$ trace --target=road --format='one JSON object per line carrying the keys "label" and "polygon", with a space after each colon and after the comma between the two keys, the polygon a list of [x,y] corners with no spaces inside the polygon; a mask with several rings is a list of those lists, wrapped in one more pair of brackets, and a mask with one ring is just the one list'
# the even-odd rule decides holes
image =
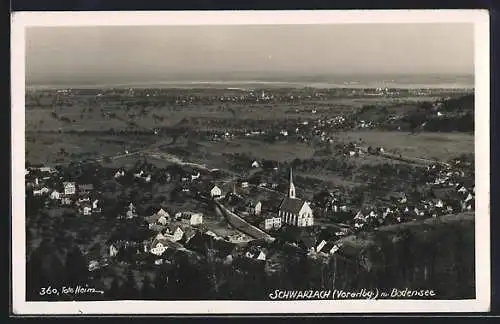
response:
{"label": "road", "polygon": [[216,201],[215,200],[215,205],[220,209],[223,215],[231,226],[235,227],[238,230],[255,239],[262,239],[270,241],[274,240],[274,237],[258,228],[250,224],[240,217],[226,208],[225,206]]}

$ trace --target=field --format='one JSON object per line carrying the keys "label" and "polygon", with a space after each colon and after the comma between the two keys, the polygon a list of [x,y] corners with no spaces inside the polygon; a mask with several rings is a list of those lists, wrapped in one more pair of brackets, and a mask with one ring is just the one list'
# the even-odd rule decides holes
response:
{"label": "field", "polygon": [[393,152],[412,157],[417,157],[441,160],[447,160],[462,154],[474,154],[474,136],[466,133],[422,133],[412,134],[401,132],[363,131],[348,132],[339,133],[338,139],[345,141],[356,141],[360,139],[367,146],[381,146],[387,151]]}

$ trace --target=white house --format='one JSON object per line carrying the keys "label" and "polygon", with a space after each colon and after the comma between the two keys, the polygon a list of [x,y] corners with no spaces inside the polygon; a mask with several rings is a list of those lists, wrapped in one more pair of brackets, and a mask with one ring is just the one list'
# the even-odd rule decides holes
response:
{"label": "white house", "polygon": [[101,212],[101,207],[100,209],[98,202],[99,204],[99,199],[98,201],[97,199],[93,201],[92,204],[92,208],[94,212]]}
{"label": "white house", "polygon": [[259,200],[254,207],[254,214],[258,216],[259,215],[261,214],[262,206],[262,204]]}
{"label": "white house", "polygon": [[211,190],[210,193],[211,197],[213,197],[213,198],[222,196],[222,191],[219,187],[215,185]]}
{"label": "white house", "polygon": [[282,219],[281,217],[277,217],[269,216],[270,217],[266,217],[264,221],[264,227],[266,230],[275,229],[279,229],[282,225]]}
{"label": "white house", "polygon": [[76,186],[75,182],[65,182],[63,183],[64,193],[66,195],[74,195],[76,192]]}
{"label": "white house", "polygon": [[182,238],[184,234],[184,231],[179,227],[178,227],[172,232],[174,233],[165,235],[165,237],[174,242],[180,241]]}
{"label": "white house", "polygon": [[95,260],[93,260],[89,262],[88,267],[88,271],[94,271],[98,269],[99,267],[99,262]]}
{"label": "white house", "polygon": [[340,249],[340,245],[335,244],[331,249],[329,252],[330,254],[334,254],[335,253]]}
{"label": "white house", "polygon": [[160,215],[157,221],[158,224],[162,225],[166,225],[168,221],[166,217],[162,215],[161,217]]}
{"label": "white house", "polygon": [[241,185],[242,188],[248,188],[249,184],[248,182],[242,182]]}
{"label": "white house", "polygon": [[265,261],[266,259],[266,254],[262,251],[261,250],[258,256],[257,255],[257,260]]}
{"label": "white house", "polygon": [[61,200],[61,204],[64,205],[71,205],[72,201],[70,197],[62,197]]}
{"label": "white house", "polygon": [[116,256],[118,253],[118,249],[112,244],[111,246],[110,244],[109,251],[109,256],[112,257]]}
{"label": "white house", "polygon": [[170,217],[169,213],[162,208],[160,208],[160,209],[156,214],[161,217],[163,216],[164,217],[168,220],[170,219]]}
{"label": "white house", "polygon": [[60,198],[60,193],[56,190],[54,190],[50,195],[50,199],[55,200],[59,200]]}
{"label": "white house", "polygon": [[316,248],[316,252],[320,252],[324,247],[327,243],[325,240],[322,240],[318,246]]}
{"label": "white house", "polygon": [[33,195],[41,195],[45,194],[49,192],[49,189],[45,187],[42,188],[38,190],[34,190],[33,193]]}
{"label": "white house", "polygon": [[196,172],[198,173],[195,175],[191,175],[191,180],[195,180],[199,178],[200,176],[200,172]]}
{"label": "white house", "polygon": [[251,167],[255,168],[259,168],[260,166],[260,165],[257,161],[253,161],[253,164],[252,162]]}
{"label": "white house", "polygon": [[128,207],[128,211],[129,210],[133,212],[135,212],[135,207],[132,202],[131,202]]}
{"label": "white house", "polygon": [[194,213],[196,214],[192,214],[190,218],[190,225],[199,225],[203,223],[203,215],[200,213]]}
{"label": "white house", "polygon": [[90,206],[86,205],[82,207],[81,212],[84,216],[88,216],[91,215],[92,209]]}
{"label": "white house", "polygon": [[165,243],[164,240],[155,240],[152,245],[152,247],[150,250],[151,253],[158,256],[162,255],[167,249],[167,246],[163,244]]}
{"label": "white house", "polygon": [[116,178],[116,179],[124,176],[125,174],[123,170],[119,170],[115,173],[114,178]]}
{"label": "white house", "polygon": [[126,218],[129,219],[131,219],[135,217],[136,215],[135,211],[128,209],[130,210],[127,210],[126,214]]}
{"label": "white house", "polygon": [[363,214],[361,210],[359,211],[357,211],[359,212],[355,215],[354,220],[359,220],[364,221],[366,220],[366,216]]}

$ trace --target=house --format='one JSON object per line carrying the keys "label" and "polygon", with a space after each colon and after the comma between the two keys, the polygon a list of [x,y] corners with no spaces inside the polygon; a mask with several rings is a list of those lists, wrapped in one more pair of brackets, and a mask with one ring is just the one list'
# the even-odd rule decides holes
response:
{"label": "house", "polygon": [[191,215],[190,220],[190,225],[197,226],[195,225],[199,225],[203,223],[203,214],[199,213],[195,213]]}
{"label": "house", "polygon": [[260,165],[257,161],[253,161],[251,165],[252,168],[259,168],[260,166]]}
{"label": "house", "polygon": [[266,254],[262,251],[260,251],[256,259],[261,261],[265,261],[266,259]]}
{"label": "house", "polygon": [[92,211],[92,209],[90,205],[90,204],[87,203],[81,206],[79,211],[81,211],[79,212],[85,216],[87,216],[91,215]]}
{"label": "house", "polygon": [[90,193],[94,190],[94,188],[92,184],[80,184],[82,185],[78,185],[78,193],[81,195],[86,195]]}
{"label": "house", "polygon": [[312,226],[314,221],[313,218],[313,212],[309,204],[301,199],[297,198],[295,192],[295,188],[293,182],[292,170],[290,170],[290,183],[288,196],[283,199],[278,209],[278,215],[281,219],[281,224],[287,224],[296,226],[301,227]]}
{"label": "house", "polygon": [[439,208],[443,208],[444,206],[444,204],[442,200],[440,199],[433,199],[433,201],[434,207]]}
{"label": "house", "polygon": [[124,176],[125,174],[126,173],[122,170],[119,170],[115,173],[114,178],[117,179]]}
{"label": "house", "polygon": [[168,221],[167,217],[163,216],[163,215],[161,216],[157,214],[158,217],[157,222],[158,224],[162,225],[166,225]]}
{"label": "house", "polygon": [[325,246],[328,243],[324,240],[322,240],[318,246],[316,248],[316,252],[320,252]]}
{"label": "house", "polygon": [[215,187],[214,185],[210,191],[210,194],[212,198],[216,198],[222,196],[222,192],[220,188],[219,187],[215,185]]}
{"label": "house", "polygon": [[195,173],[197,174],[192,174],[191,177],[192,182],[193,180],[197,180],[200,176],[200,172]]}
{"label": "house", "polygon": [[75,182],[65,182],[63,183],[64,193],[66,195],[74,195],[76,192],[76,187]]}
{"label": "house", "polygon": [[99,206],[99,199],[98,201],[97,199],[92,202],[92,208],[93,212],[98,213],[102,212],[101,211],[101,208]]}
{"label": "house", "polygon": [[137,216],[136,212],[135,214],[135,209],[134,211],[129,209],[129,210],[126,211],[126,217],[127,219],[131,219]]}
{"label": "house", "polygon": [[129,210],[133,212],[135,212],[136,208],[135,210],[135,207],[132,202],[131,202],[128,207],[128,211]]}
{"label": "house", "polygon": [[171,217],[170,217],[169,213],[162,208],[159,209],[161,210],[158,210],[156,214],[161,217],[163,217],[167,219],[168,220],[170,220]]}
{"label": "house", "polygon": [[160,215],[157,213],[145,218],[147,219],[146,220],[149,224],[149,228],[152,229],[153,229],[154,225],[160,225],[164,226],[168,223],[169,219],[164,215]]}
{"label": "house", "polygon": [[45,194],[47,194],[49,191],[50,190],[46,187],[44,187],[38,190],[34,190],[33,192],[33,195],[38,196]]}
{"label": "house", "polygon": [[112,257],[116,256],[118,254],[118,250],[112,243],[109,248],[109,256]]}
{"label": "house", "polygon": [[358,210],[358,212],[353,219],[358,221],[365,221],[367,217],[363,213],[361,209],[359,212]]}
{"label": "house", "polygon": [[55,200],[59,200],[60,198],[60,193],[56,190],[54,190],[50,195],[50,199]]}
{"label": "house", "polygon": [[79,203],[77,204],[80,204],[88,202],[90,203],[90,198],[88,197],[80,197],[77,202]]}
{"label": "house", "polygon": [[278,216],[273,216],[272,214],[268,214],[264,219],[264,228],[265,230],[278,229],[282,226],[282,218]]}
{"label": "house", "polygon": [[168,246],[168,240],[167,240],[164,238],[155,238],[152,243],[151,246],[150,253],[151,253],[157,256],[160,256],[167,250]]}
{"label": "house", "polygon": [[69,197],[63,196],[61,199],[61,204],[64,205],[71,205],[72,203],[72,199]]}
{"label": "house", "polygon": [[242,182],[241,185],[242,188],[248,188],[249,187],[249,183],[245,181],[246,182]]}
{"label": "house", "polygon": [[90,271],[91,272],[99,269],[99,262],[95,260],[91,260],[88,265],[88,271]]}
{"label": "house", "polygon": [[262,204],[259,200],[255,205],[253,209],[254,209],[254,214],[258,216],[261,214],[262,208]]}
{"label": "house", "polygon": [[169,229],[169,232],[172,234],[166,234],[165,237],[174,242],[178,242],[179,241],[183,238],[184,234],[184,232],[181,228],[181,227],[178,226],[174,228],[176,229]]}

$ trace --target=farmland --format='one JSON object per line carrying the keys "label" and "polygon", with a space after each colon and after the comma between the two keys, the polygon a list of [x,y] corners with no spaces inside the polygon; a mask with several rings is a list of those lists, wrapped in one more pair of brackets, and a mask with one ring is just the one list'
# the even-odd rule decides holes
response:
{"label": "farmland", "polygon": [[[300,233],[311,236],[310,246],[290,239],[287,227],[274,233],[278,240],[261,251],[273,251],[266,268],[256,271],[270,282],[296,288],[302,286],[287,272],[275,272],[266,269],[287,265],[293,269],[293,255],[282,256],[289,245],[281,240],[298,243],[290,249],[308,251],[324,239],[334,244],[340,237],[327,231],[344,223],[357,232],[338,242],[345,243],[345,253],[363,247],[383,246],[389,258],[399,254],[399,244],[389,245],[383,237],[398,237],[410,227],[417,233],[416,240],[426,246],[436,243],[438,235],[428,239],[422,229],[448,210],[442,208],[434,214],[434,183],[462,184],[472,191],[474,176],[474,139],[471,119],[471,93],[441,90],[423,94],[351,93],[345,90],[283,89],[260,89],[251,95],[247,90],[205,89],[96,89],[29,92],[26,97],[26,154],[27,168],[34,165],[55,167],[61,176],[48,176],[47,186],[61,187],[63,178],[92,184],[98,189],[93,193],[104,206],[93,221],[77,215],[77,211],[43,200],[45,196],[30,196],[33,214],[28,217],[28,253],[39,250],[58,226],[63,225],[69,230],[49,244],[67,242],[98,260],[99,254],[88,250],[107,247],[109,242],[128,241],[135,246],[154,240],[157,233],[141,221],[162,206],[172,214],[195,211],[203,214],[203,228],[224,241],[243,237],[240,229],[232,227],[206,200],[207,186],[217,183],[224,196],[238,195],[246,204],[232,206],[241,226],[261,226],[258,220],[251,220],[251,206],[260,201],[267,213],[275,213],[273,206],[283,198],[288,189],[292,168],[297,195],[312,204],[317,225]],[[198,242],[198,248],[184,242],[189,262],[203,262],[197,270],[219,276],[220,284],[205,283],[206,275],[200,278],[212,297],[227,298],[218,289],[225,290],[247,299],[239,276],[245,274],[256,280],[243,266],[230,265],[224,255],[215,261],[203,254],[209,243]],[[115,261],[102,276],[94,278],[97,284],[110,289],[113,283],[142,282],[148,278],[162,280],[165,271],[176,271],[172,264],[180,261],[165,257],[165,265],[158,268],[153,256],[129,251],[124,254],[131,266]],[[437,229],[432,233],[447,232],[448,223],[470,241],[470,231],[474,228],[472,204],[468,198],[454,195],[446,207],[470,210],[458,229],[445,216],[442,223],[429,225]],[[344,274],[345,283],[337,284],[349,288],[356,287],[366,280],[368,286],[378,285],[371,273],[360,264],[344,266],[346,270],[364,273],[356,278]],[[409,274],[422,275],[420,265],[403,274],[377,261],[379,255],[367,255],[383,275],[385,268],[399,275],[401,284],[416,284]],[[354,216],[366,209],[377,216],[360,229]],[[312,267],[311,283],[321,286],[333,279],[312,274],[319,267]],[[386,197],[399,192],[407,195],[404,207]],[[132,201],[140,218],[122,219]],[[396,215],[382,218],[382,209],[394,208]],[[465,269],[468,276],[471,272],[462,259],[450,260]],[[344,213],[334,212],[334,204],[349,206]],[[202,256],[192,257],[190,249],[202,249]],[[443,264],[425,260],[424,268]],[[220,273],[208,266],[211,261],[224,271]],[[362,253],[355,252],[354,263],[361,262]],[[66,259],[66,249],[63,245],[59,259]],[[32,187],[41,186],[33,174]],[[450,294],[471,294],[451,289]],[[188,225],[194,231],[201,231],[200,227]],[[242,256],[239,249],[230,256]],[[316,261],[306,261],[309,267]]]}

